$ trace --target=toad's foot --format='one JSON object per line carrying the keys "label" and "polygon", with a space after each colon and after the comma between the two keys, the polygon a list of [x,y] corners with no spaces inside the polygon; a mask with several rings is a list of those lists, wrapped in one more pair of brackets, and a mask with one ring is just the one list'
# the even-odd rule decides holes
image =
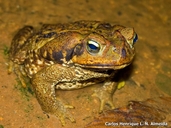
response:
{"label": "toad's foot", "polygon": [[116,85],[115,82],[105,82],[105,84],[101,87],[95,90],[92,96],[98,97],[100,99],[101,105],[100,103],[100,108],[99,112],[101,113],[103,111],[105,104],[111,105],[109,106],[113,109],[115,108],[113,102],[113,97],[112,99],[113,94],[116,89]]}
{"label": "toad's foot", "polygon": [[66,117],[68,119],[73,123],[75,123],[76,122],[74,118],[73,118],[71,114],[67,109],[69,108],[73,109],[74,107],[73,106],[64,104],[61,100],[56,100],[56,103],[58,104],[54,105],[54,106],[50,111],[45,108],[41,108],[48,114],[51,114],[56,116],[60,121],[63,127],[64,125],[65,127],[66,122],[65,121]]}
{"label": "toad's foot", "polygon": [[[66,123],[65,120],[67,118],[73,123],[75,123],[76,122],[74,118],[72,116],[68,111],[67,108],[75,108],[73,106],[67,105],[62,106],[62,103],[61,105],[61,109],[59,113],[58,114],[56,110],[55,115],[58,116],[60,121],[63,127]],[[59,111],[59,110],[58,109],[58,111]]]}
{"label": "toad's foot", "polygon": [[21,83],[22,87],[26,88],[27,86],[26,81],[24,76],[26,76],[25,71],[24,72],[23,66],[20,66],[11,61],[9,61],[8,66],[8,74],[11,74],[13,71],[13,69],[18,78]]}

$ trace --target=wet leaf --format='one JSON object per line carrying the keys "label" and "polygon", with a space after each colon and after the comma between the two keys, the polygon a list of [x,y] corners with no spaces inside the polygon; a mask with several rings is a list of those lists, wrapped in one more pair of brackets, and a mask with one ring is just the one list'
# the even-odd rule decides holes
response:
{"label": "wet leaf", "polygon": [[[155,128],[159,126],[171,127],[169,123],[171,118],[171,97],[158,97],[160,98],[153,99],[149,99],[145,101],[130,101],[127,106],[122,107],[111,110],[106,111],[97,118],[92,122],[85,126],[85,128],[100,128],[113,127],[115,126],[119,128]],[[160,123],[160,126],[159,124],[154,126],[153,123]],[[170,101],[170,105],[169,103]]]}

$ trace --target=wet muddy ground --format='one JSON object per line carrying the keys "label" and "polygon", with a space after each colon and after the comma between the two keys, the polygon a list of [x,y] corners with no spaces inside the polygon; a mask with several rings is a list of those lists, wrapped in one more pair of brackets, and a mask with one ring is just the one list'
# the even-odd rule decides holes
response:
{"label": "wet muddy ground", "polygon": [[[0,75],[0,128],[58,128],[62,127],[58,119],[52,116],[49,117],[43,113],[33,93],[29,90],[23,89],[16,80],[15,74],[7,75],[7,52],[13,37],[16,33],[18,29],[22,28],[25,25],[31,25],[38,28],[43,23],[58,23],[71,22],[79,20],[96,20],[119,24],[130,27],[134,27],[139,37],[139,39],[135,46],[136,48],[136,56],[132,65],[121,71],[120,76],[126,81],[126,85],[115,93],[113,97],[116,108],[117,107],[123,106],[130,100],[144,100],[148,98],[153,98],[161,96],[171,96],[171,41],[171,10],[170,8],[171,0],[145,0],[141,1],[135,0],[110,0],[106,1],[102,0],[76,0],[68,2],[61,0],[43,0],[45,1],[37,0],[38,1],[32,0],[27,1],[25,0],[15,0],[11,1],[0,1]],[[65,128],[81,128],[94,119],[94,117],[98,115],[99,103],[98,99],[91,97],[93,90],[100,85],[99,85],[73,91],[58,91],[59,95],[68,103],[76,107],[70,110],[77,122],[72,124],[68,119]]]}

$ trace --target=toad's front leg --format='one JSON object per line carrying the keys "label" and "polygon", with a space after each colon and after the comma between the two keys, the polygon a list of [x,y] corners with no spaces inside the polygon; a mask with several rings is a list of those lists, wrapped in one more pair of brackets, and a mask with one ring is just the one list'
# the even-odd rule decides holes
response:
{"label": "toad's front leg", "polygon": [[100,100],[100,107],[99,111],[100,113],[104,110],[104,106],[107,104],[110,105],[111,109],[114,109],[115,108],[113,102],[113,95],[117,87],[117,83],[116,83],[112,81],[111,82],[109,78],[104,84],[104,85],[99,88],[95,90],[92,96],[98,97]]}
{"label": "toad's front leg", "polygon": [[84,80],[86,81],[87,79],[94,78],[107,77],[108,75],[100,73],[95,73],[88,70],[85,70],[81,68],[72,66],[73,67],[65,67],[61,65],[57,64],[56,64],[49,67],[46,67],[33,76],[32,81],[32,85],[39,103],[40,103],[42,109],[46,112],[50,114],[52,114],[59,118],[63,126],[64,124],[65,126],[65,118],[69,118],[73,123],[75,121],[66,109],[67,108],[65,104],[60,100],[57,97],[56,99],[55,91],[55,87],[62,84],[63,83],[72,83]]}
{"label": "toad's front leg", "polygon": [[[68,118],[72,121],[70,122],[75,122],[74,118],[71,115],[67,110],[68,106],[63,103],[60,99],[56,97],[55,90],[55,85],[62,81],[62,78],[67,78],[66,68],[64,68],[56,66],[57,67],[53,66],[45,68],[33,76],[32,81],[32,85],[37,99],[43,111],[47,112],[46,113],[54,115],[59,118],[63,126],[64,124],[65,126],[65,118]],[[56,68],[55,70],[53,69]],[[70,75],[72,75],[71,73]],[[70,108],[72,108],[71,106]]]}

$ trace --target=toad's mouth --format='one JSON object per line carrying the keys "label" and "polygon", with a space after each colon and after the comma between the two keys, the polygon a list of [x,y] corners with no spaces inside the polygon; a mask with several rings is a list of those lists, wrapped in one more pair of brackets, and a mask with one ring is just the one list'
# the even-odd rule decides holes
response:
{"label": "toad's mouth", "polygon": [[88,65],[81,65],[77,64],[76,66],[77,66],[87,69],[98,71],[102,71],[113,70],[117,70],[122,69],[131,64],[131,62],[122,64],[114,65],[106,65],[100,64],[90,65],[86,64]]}

